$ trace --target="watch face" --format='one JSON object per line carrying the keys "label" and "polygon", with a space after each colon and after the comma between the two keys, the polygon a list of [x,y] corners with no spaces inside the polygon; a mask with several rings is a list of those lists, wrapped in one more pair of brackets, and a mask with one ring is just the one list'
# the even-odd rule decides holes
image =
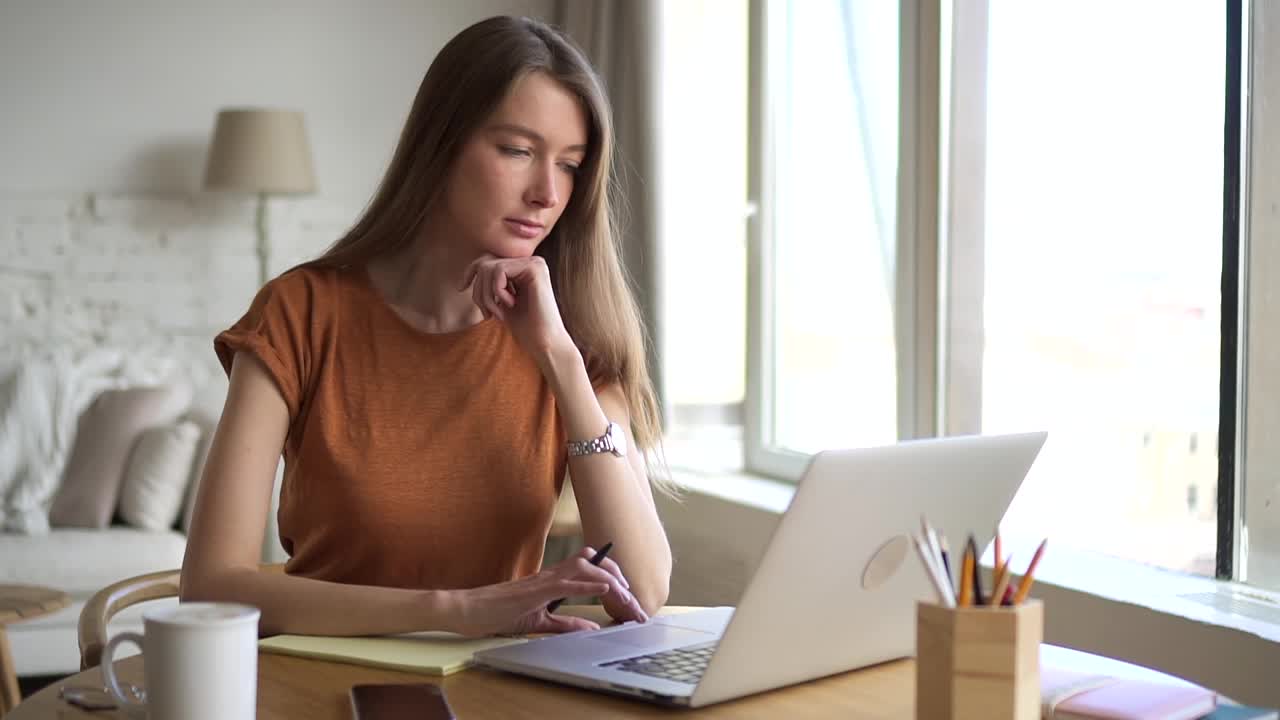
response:
{"label": "watch face", "polygon": [[626,442],[626,436],[619,424],[612,422],[609,425],[608,433],[613,447],[613,453],[618,456],[625,456],[627,451]]}

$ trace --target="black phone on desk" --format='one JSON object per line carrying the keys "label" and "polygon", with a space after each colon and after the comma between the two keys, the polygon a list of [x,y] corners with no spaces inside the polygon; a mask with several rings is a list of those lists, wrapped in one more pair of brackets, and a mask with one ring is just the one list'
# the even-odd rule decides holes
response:
{"label": "black phone on desk", "polygon": [[442,689],[436,685],[428,683],[410,684],[364,684],[352,686],[350,693],[354,720],[456,720]]}

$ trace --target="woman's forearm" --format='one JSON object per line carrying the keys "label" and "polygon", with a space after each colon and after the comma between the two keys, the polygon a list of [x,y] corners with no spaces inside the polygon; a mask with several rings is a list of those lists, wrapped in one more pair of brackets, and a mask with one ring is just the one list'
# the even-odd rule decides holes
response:
{"label": "woman's forearm", "polygon": [[[570,471],[586,543],[597,548],[612,541],[611,557],[619,564],[635,595],[647,613],[652,614],[667,601],[671,568],[670,548],[655,507],[639,450],[629,446],[626,458],[603,453],[570,459]],[[600,435],[610,420],[627,426],[625,401],[620,397],[597,397],[577,348],[571,347],[547,353],[542,367],[555,395],[569,440],[586,440]]]}
{"label": "woman's forearm", "polygon": [[607,542],[614,543],[609,556],[617,562],[630,585],[630,590],[647,614],[653,615],[667,602],[671,571],[671,555],[667,538],[655,511],[644,509],[645,497],[633,488],[612,486],[618,479],[607,477],[610,473],[586,471],[575,466],[571,471],[585,541],[597,549]]}
{"label": "woman's forearm", "polygon": [[251,569],[232,569],[195,581],[184,577],[181,584],[182,601],[219,601],[243,603],[261,609],[260,630],[261,635],[290,634],[350,636],[391,634],[430,630],[456,631],[460,615],[458,595],[451,591],[412,590],[338,583]]}

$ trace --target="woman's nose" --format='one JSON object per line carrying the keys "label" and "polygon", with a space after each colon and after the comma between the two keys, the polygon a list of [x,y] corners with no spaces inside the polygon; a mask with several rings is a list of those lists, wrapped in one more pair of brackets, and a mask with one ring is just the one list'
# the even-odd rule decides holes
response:
{"label": "woman's nose", "polygon": [[530,204],[543,208],[555,207],[559,202],[559,194],[554,175],[556,168],[552,166],[540,168],[533,178],[526,193],[526,199]]}

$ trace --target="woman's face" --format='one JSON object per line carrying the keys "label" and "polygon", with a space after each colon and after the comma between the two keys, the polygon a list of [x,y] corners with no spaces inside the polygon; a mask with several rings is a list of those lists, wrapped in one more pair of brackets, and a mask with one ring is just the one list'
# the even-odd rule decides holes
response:
{"label": "woman's face", "polygon": [[445,195],[445,210],[459,241],[472,250],[507,258],[529,257],[552,229],[569,201],[576,174],[586,155],[587,131],[586,116],[577,98],[544,73],[533,72],[517,81],[495,112],[477,130],[463,148],[452,169]]}

